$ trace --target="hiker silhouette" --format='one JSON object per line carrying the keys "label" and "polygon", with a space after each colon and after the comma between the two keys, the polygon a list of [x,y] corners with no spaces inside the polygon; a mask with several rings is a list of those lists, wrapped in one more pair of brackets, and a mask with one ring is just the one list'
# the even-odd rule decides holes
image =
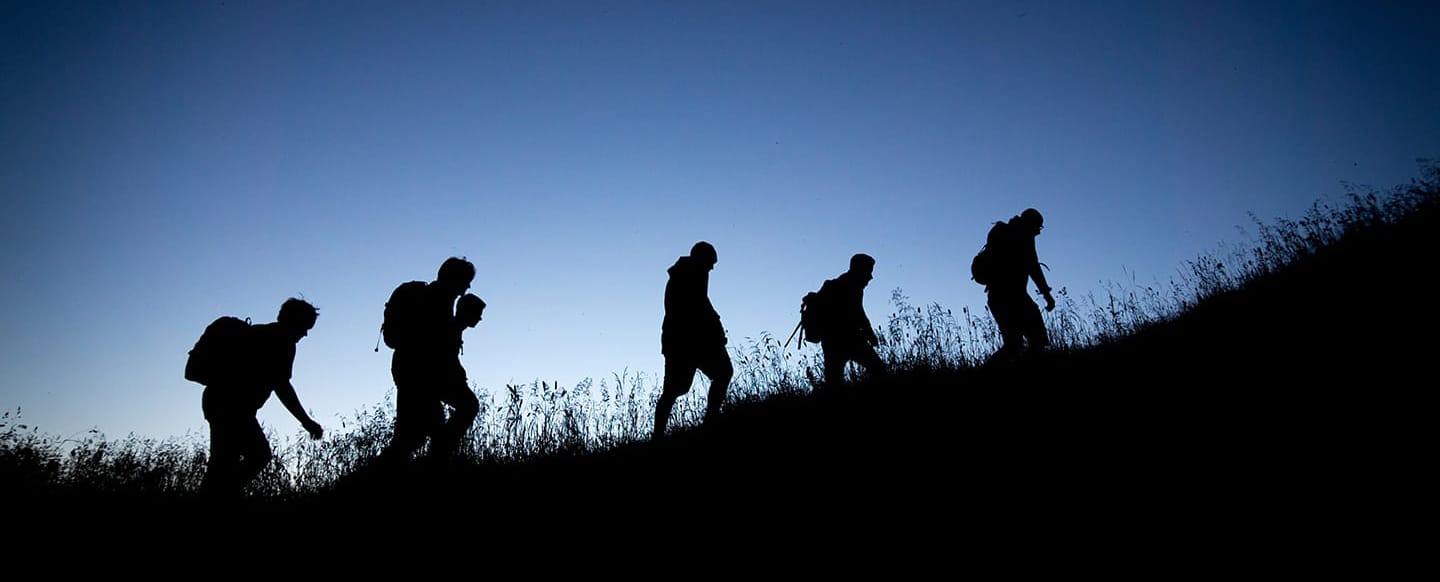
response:
{"label": "hiker silhouette", "polygon": [[864,289],[873,278],[875,258],[860,252],[851,257],[849,269],[835,278],[826,281],[818,291],[824,306],[824,333],[820,339],[824,364],[824,387],[837,387],[843,384],[846,365],[852,361],[863,367],[867,373],[883,373],[888,369],[875,350],[879,340],[864,310],[863,299]]}
{"label": "hiker silhouette", "polygon": [[718,414],[733,376],[733,367],[726,347],[727,341],[721,321],[708,296],[708,276],[718,260],[715,248],[708,241],[694,243],[689,255],[680,257],[668,270],[669,276],[664,297],[665,309],[661,340],[665,369],[662,392],[656,405],[653,439],[663,439],[675,400],[689,392],[697,369],[710,379],[705,418],[707,422]]}
{"label": "hiker silhouette", "polygon": [[1006,222],[996,222],[987,235],[987,247],[991,247],[995,257],[993,271],[985,287],[988,306],[1002,337],[1002,346],[988,361],[993,362],[1011,361],[1022,355],[1039,353],[1049,345],[1049,338],[1038,306],[1028,293],[1028,283],[1032,278],[1046,302],[1046,311],[1053,311],[1055,303],[1037,255],[1035,240],[1043,228],[1043,216],[1035,208],[1029,208]]}
{"label": "hiker silhouette", "polygon": [[[388,345],[393,348],[391,371],[396,388],[396,415],[393,437],[382,456],[391,462],[407,460],[429,440],[431,458],[444,459],[455,453],[478,413],[479,401],[469,386],[466,373],[459,359],[463,330],[476,326],[481,319],[485,304],[479,297],[467,293],[476,273],[474,265],[463,258],[451,257],[442,263],[435,280],[429,283],[413,282],[400,284],[387,303],[383,331]],[[445,405],[452,407],[447,421]]]}
{"label": "hiker silhouette", "polygon": [[[256,325],[242,324],[235,339],[224,348],[227,353],[213,354],[213,358],[229,360],[210,373],[200,372],[206,383],[202,396],[202,410],[210,428],[210,452],[202,489],[207,494],[215,497],[230,498],[239,496],[247,484],[259,474],[272,458],[271,447],[255,415],[273,392],[313,439],[320,439],[324,430],[305,411],[299,400],[291,380],[297,344],[317,322],[318,310],[307,301],[291,298],[282,303],[276,322]],[[204,366],[200,361],[207,338],[202,336],[187,365],[187,379],[196,371],[191,366]]]}

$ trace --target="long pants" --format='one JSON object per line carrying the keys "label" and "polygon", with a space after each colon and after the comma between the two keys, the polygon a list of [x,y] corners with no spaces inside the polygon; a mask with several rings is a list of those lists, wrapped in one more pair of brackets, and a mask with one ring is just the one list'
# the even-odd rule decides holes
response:
{"label": "long pants", "polygon": [[[431,455],[444,456],[454,452],[475,420],[479,407],[478,399],[470,388],[464,371],[457,359],[412,360],[398,356],[392,364],[392,376],[396,385],[396,415],[394,435],[386,452],[388,456],[407,459],[429,439]],[[445,405],[453,408],[447,421],[445,413]]]}
{"label": "long pants", "polygon": [[202,488],[206,494],[232,497],[240,495],[244,487],[259,474],[272,458],[271,447],[256,417],[257,410],[242,398],[237,398],[238,387],[211,386],[206,388],[202,396],[202,408],[210,430],[209,458]]}
{"label": "long pants", "polygon": [[694,351],[667,354],[662,392],[657,402],[653,438],[663,437],[675,400],[690,391],[697,369],[712,381],[707,395],[706,420],[710,419],[718,413],[725,398],[733,373],[733,368],[728,352],[723,344]]}
{"label": "long pants", "polygon": [[1048,334],[1038,305],[1029,295],[1025,288],[1015,289],[991,289],[988,293],[987,304],[995,320],[1003,341],[1001,352],[1013,354],[1022,351],[1027,347],[1032,352],[1041,350],[1049,345]]}
{"label": "long pants", "polygon": [[853,361],[865,368],[867,372],[879,372],[887,367],[869,343],[860,338],[851,338],[826,340],[821,342],[824,364],[825,384],[829,387],[840,386],[844,381],[845,367],[849,362]]}

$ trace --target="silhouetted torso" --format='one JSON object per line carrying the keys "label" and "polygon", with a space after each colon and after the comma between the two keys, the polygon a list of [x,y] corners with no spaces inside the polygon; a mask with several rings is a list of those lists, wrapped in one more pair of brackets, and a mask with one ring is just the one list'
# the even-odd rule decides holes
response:
{"label": "silhouetted torso", "polygon": [[665,293],[665,315],[662,325],[662,353],[669,354],[676,350],[686,350],[697,345],[706,346],[717,344],[724,345],[726,341],[720,318],[708,297],[708,283],[709,271],[704,264],[688,256],[679,258],[668,270],[670,276]]}
{"label": "silhouetted torso", "polygon": [[220,412],[252,414],[263,406],[279,384],[288,382],[292,378],[293,364],[296,354],[296,343],[286,334],[278,322],[254,325],[250,331],[248,350],[246,354],[248,372],[244,377],[236,378],[207,390],[204,403],[207,416]]}
{"label": "silhouetted torso", "polygon": [[1040,269],[1035,242],[1035,237],[1018,224],[1018,216],[1000,226],[996,234],[1000,246],[996,250],[997,260],[993,281],[988,287],[993,290],[1025,293],[1029,278],[1036,277]]}
{"label": "silhouetted torso", "polygon": [[863,339],[873,332],[869,319],[864,310],[863,299],[864,290],[868,282],[859,275],[847,271],[834,279],[827,281],[822,287],[822,293],[828,293],[834,309],[833,332],[837,335],[836,339]]}
{"label": "silhouetted torso", "polygon": [[460,331],[453,314],[454,298],[446,295],[438,290],[434,284],[428,284],[423,293],[423,301],[418,307],[415,314],[413,344],[396,349],[393,356],[395,361],[416,361],[433,362],[451,359],[458,353]]}

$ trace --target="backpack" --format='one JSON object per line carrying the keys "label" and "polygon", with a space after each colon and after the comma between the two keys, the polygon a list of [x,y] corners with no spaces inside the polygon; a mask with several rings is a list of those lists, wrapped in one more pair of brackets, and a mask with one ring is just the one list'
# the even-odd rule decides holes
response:
{"label": "backpack", "polygon": [[250,340],[252,335],[252,325],[249,320],[231,316],[221,316],[208,325],[189,353],[184,372],[185,379],[208,386],[227,380],[235,381],[244,377],[249,367]]}
{"label": "backpack", "polygon": [[393,349],[400,349],[414,345],[420,332],[417,328],[419,324],[421,311],[425,298],[426,283],[422,281],[410,281],[401,284],[394,289],[384,308],[381,332],[385,345]]}
{"label": "backpack", "polygon": [[1000,269],[1002,240],[1007,224],[1003,222],[996,222],[987,234],[986,244],[982,248],[972,259],[971,270],[972,279],[979,284],[987,286],[991,284],[996,273]]}
{"label": "backpack", "polygon": [[818,291],[809,292],[802,298],[801,319],[800,323],[802,340],[814,343],[819,343],[825,340],[831,331],[833,318],[831,306],[831,297],[833,293],[829,292],[831,281],[826,281]]}

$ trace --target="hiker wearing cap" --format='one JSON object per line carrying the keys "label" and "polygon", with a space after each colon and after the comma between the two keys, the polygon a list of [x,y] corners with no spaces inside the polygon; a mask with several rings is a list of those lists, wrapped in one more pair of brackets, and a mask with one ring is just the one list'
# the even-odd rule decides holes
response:
{"label": "hiker wearing cap", "polygon": [[1002,337],[1002,346],[990,361],[1009,361],[1025,353],[1038,353],[1049,345],[1048,334],[1038,306],[1028,293],[1028,282],[1033,280],[1046,303],[1046,312],[1054,310],[1055,302],[1037,255],[1035,240],[1043,228],[1043,217],[1035,208],[1029,208],[1006,222],[996,222],[987,238],[987,246],[995,246],[993,274],[988,277],[985,287],[988,306]]}

